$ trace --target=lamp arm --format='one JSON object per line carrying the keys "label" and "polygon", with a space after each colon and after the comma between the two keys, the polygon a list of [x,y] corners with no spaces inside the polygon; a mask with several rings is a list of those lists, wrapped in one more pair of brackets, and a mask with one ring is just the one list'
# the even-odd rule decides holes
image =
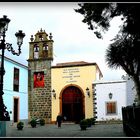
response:
{"label": "lamp arm", "polygon": [[10,52],[11,51],[13,55],[15,55],[19,56],[21,53],[21,45],[17,46],[20,48],[18,48],[18,52],[15,52],[15,51],[12,46],[12,44],[8,43],[6,43],[5,48],[6,49]]}

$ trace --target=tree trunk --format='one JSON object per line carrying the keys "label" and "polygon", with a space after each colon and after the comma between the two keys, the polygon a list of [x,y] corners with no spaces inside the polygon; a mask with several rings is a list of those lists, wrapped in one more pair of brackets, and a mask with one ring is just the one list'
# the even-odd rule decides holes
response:
{"label": "tree trunk", "polygon": [[140,82],[138,77],[134,77],[133,79],[134,81],[136,92],[138,99],[138,105],[140,105]]}

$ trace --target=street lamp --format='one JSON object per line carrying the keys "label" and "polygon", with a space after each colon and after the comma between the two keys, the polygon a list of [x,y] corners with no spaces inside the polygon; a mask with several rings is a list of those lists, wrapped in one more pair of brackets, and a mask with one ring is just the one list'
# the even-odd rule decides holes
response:
{"label": "street lamp", "polygon": [[110,99],[112,99],[113,94],[111,92],[108,94]]}
{"label": "street lamp", "polygon": [[56,100],[56,93],[54,89],[53,88],[52,93],[53,96]]}
{"label": "street lamp", "polygon": [[0,18],[0,48],[2,51],[1,57],[1,61],[0,76],[1,76],[0,79],[0,121],[10,121],[10,119],[9,112],[5,110],[8,108],[4,105],[4,104],[2,95],[4,94],[3,89],[3,77],[5,73],[4,66],[4,53],[6,48],[7,50],[12,52],[13,55],[15,55],[19,56],[21,53],[21,46],[23,43],[23,39],[25,35],[22,31],[23,30],[19,30],[19,32],[15,33],[15,35],[17,38],[18,52],[15,52],[15,51],[12,46],[12,44],[6,43],[5,44],[5,39],[6,35],[5,34],[8,29],[8,24],[10,21],[9,17],[8,19],[6,15],[4,15],[3,18]]}
{"label": "street lamp", "polygon": [[90,97],[90,91],[88,87],[86,89],[87,96]]}

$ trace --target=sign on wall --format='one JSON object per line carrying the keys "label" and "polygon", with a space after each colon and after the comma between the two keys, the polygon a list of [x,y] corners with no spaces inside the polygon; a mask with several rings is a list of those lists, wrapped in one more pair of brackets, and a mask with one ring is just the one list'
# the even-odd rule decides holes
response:
{"label": "sign on wall", "polygon": [[63,74],[62,78],[66,80],[66,84],[67,83],[77,82],[77,80],[80,76],[80,72],[79,68],[67,68],[63,69]]}
{"label": "sign on wall", "polygon": [[44,72],[40,71],[42,72],[34,72],[34,88],[44,88],[44,84],[45,86],[44,81]]}

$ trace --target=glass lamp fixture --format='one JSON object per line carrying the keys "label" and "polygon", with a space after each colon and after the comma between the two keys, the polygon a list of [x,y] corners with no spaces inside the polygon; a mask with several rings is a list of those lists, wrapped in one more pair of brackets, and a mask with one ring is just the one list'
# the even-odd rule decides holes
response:
{"label": "glass lamp fixture", "polygon": [[88,86],[86,89],[86,93],[89,98],[90,96],[90,92]]}
{"label": "glass lamp fixture", "polygon": [[56,100],[56,94],[54,89],[53,88],[52,93],[53,96]]}
{"label": "glass lamp fixture", "polygon": [[20,47],[23,43],[23,39],[25,35],[26,34],[21,31],[23,30],[19,30],[19,32],[16,32],[15,35],[17,38],[17,43]]}
{"label": "glass lamp fixture", "polygon": [[9,17],[8,19],[6,15],[3,15],[3,18],[0,18],[0,32],[2,33],[8,30],[8,25],[10,21]]}
{"label": "glass lamp fixture", "polygon": [[110,92],[109,95],[109,99],[112,99],[113,94]]}

